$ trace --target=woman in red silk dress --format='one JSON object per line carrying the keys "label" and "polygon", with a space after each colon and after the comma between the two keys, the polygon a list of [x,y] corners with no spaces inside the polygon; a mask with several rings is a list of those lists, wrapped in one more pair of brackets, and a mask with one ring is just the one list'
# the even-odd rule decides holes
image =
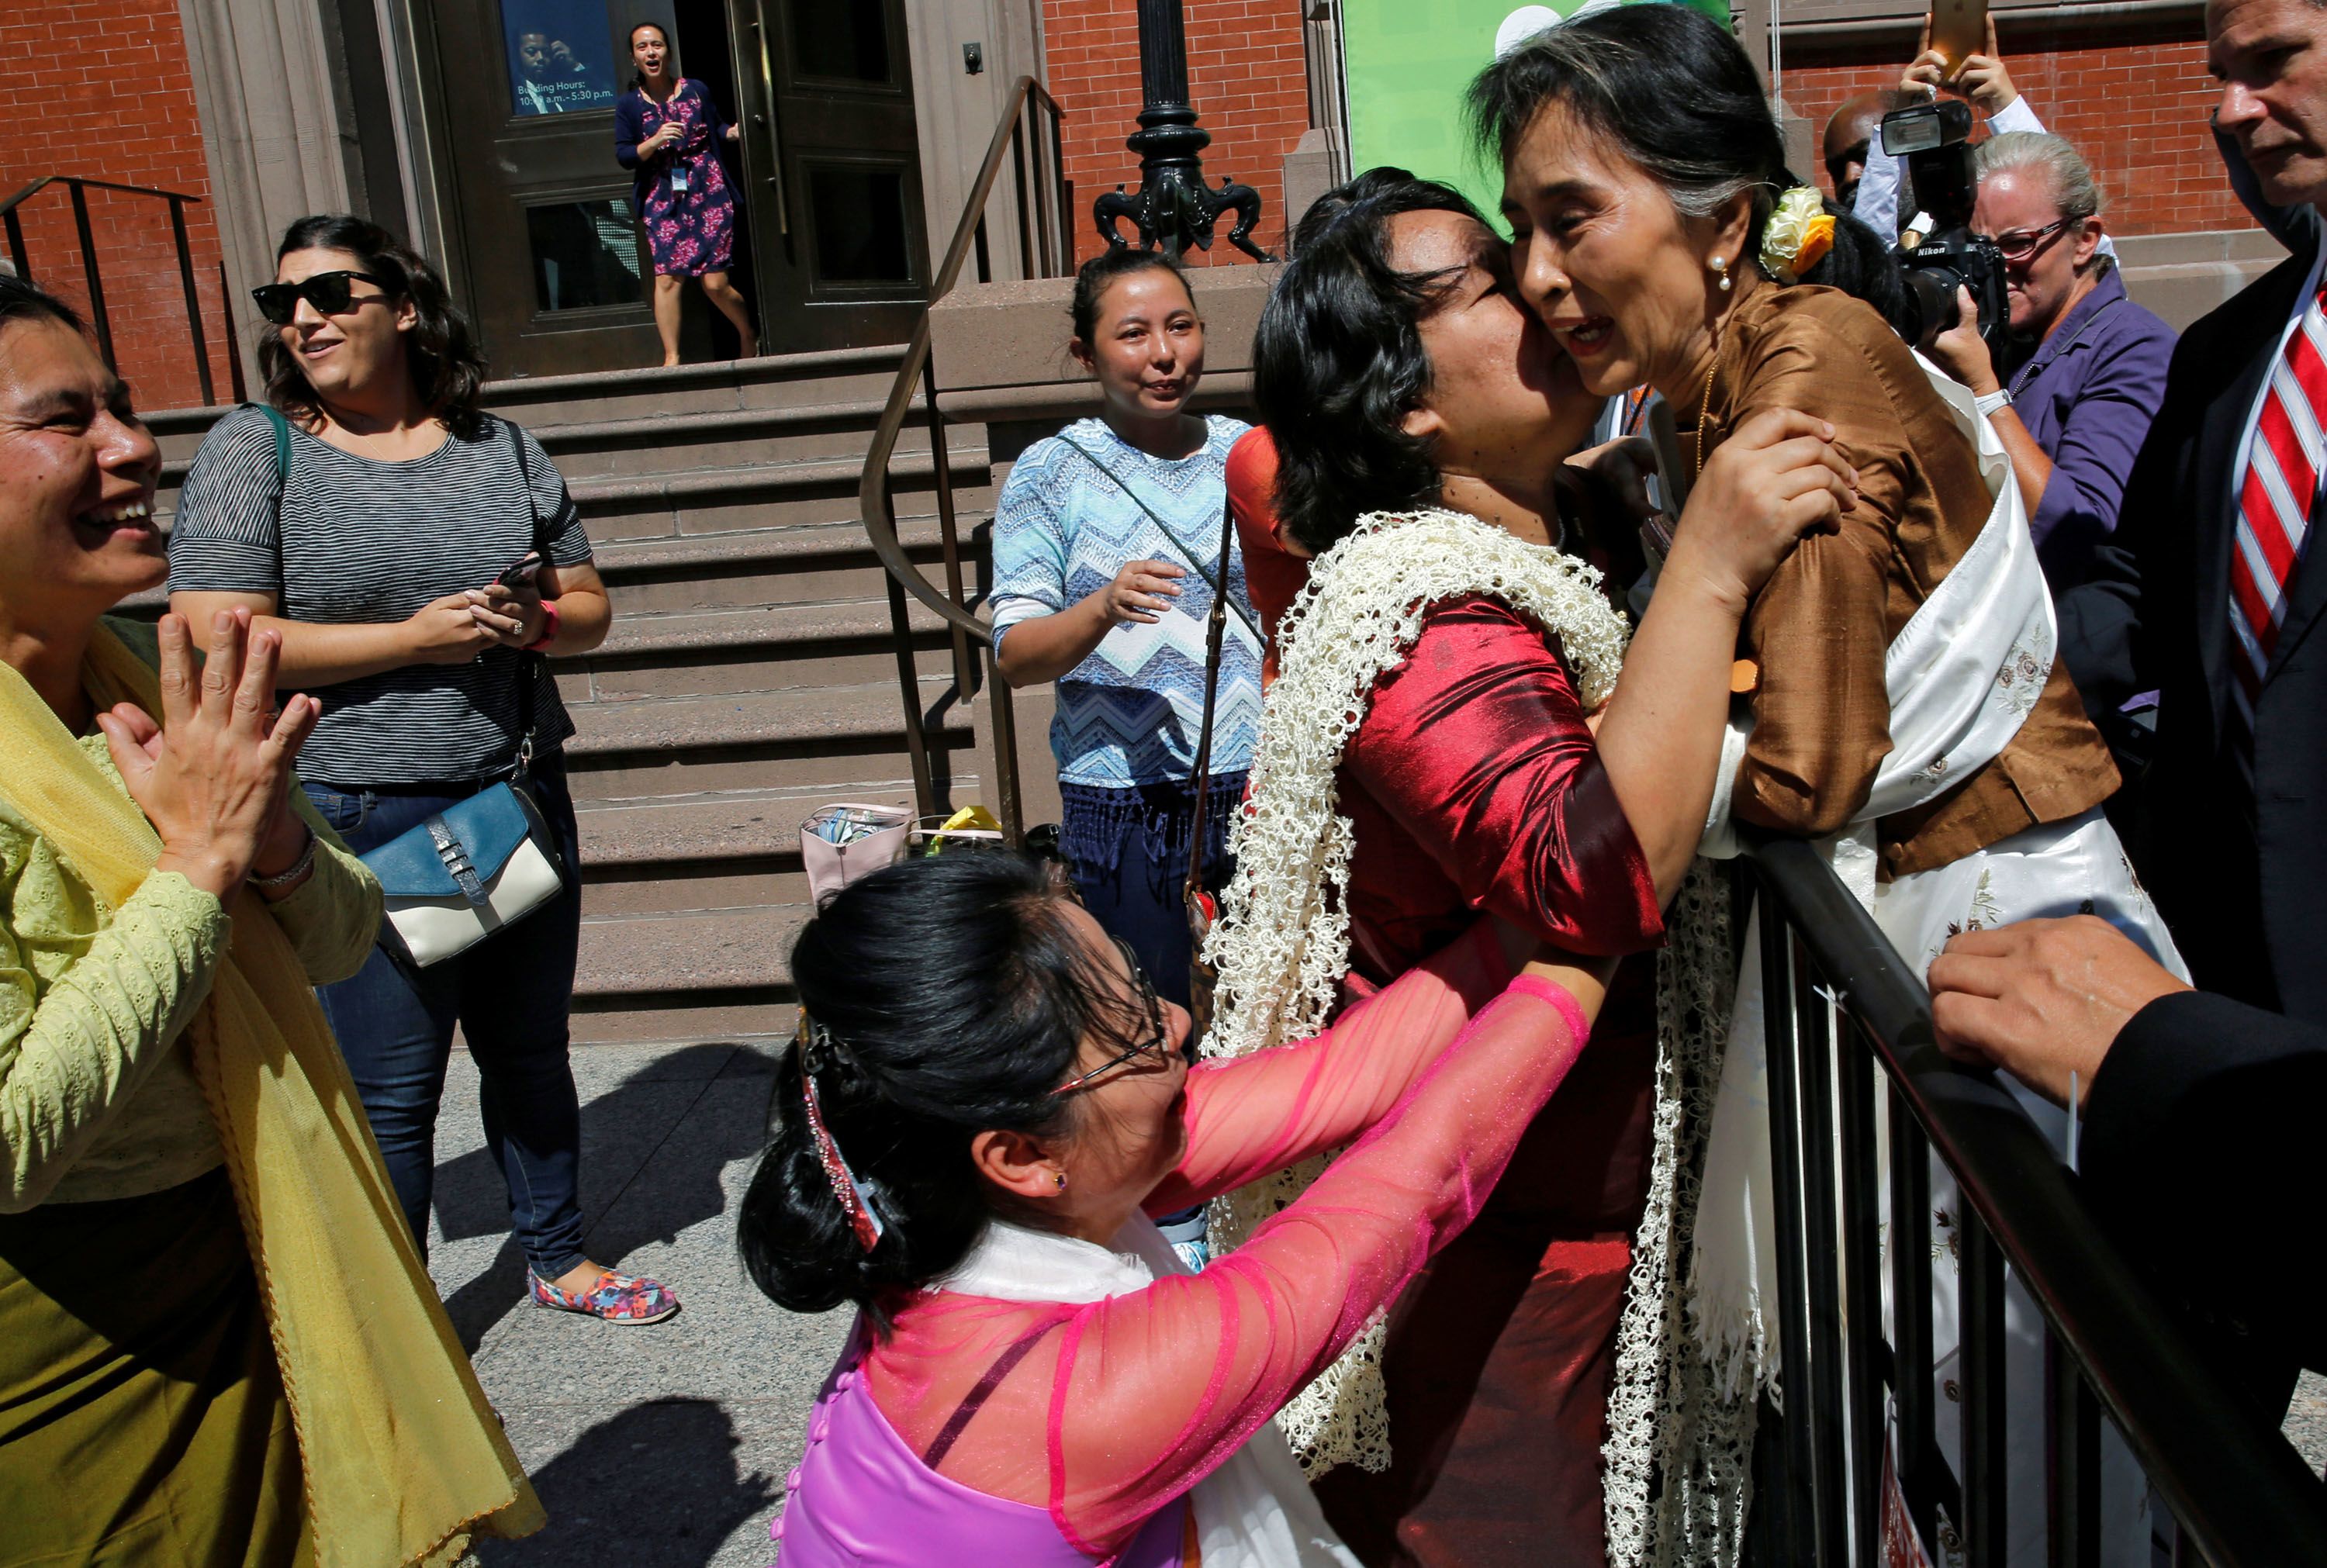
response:
{"label": "woman in red silk dress", "polygon": [[[1471,1228],[1429,1264],[1392,1311],[1385,1363],[1392,1463],[1383,1474],[1341,1465],[1315,1482],[1330,1522],[1368,1563],[1602,1563],[1601,1453],[1614,1338],[1648,1169],[1655,1043],[1646,966],[1621,969],[1590,1047],[1521,1140],[1509,1168]],[[1282,284],[1262,324],[1260,404],[1270,428],[1240,441],[1228,469],[1253,596],[1270,637],[1316,554],[1366,511],[1443,500],[1537,544],[1550,541],[1554,472],[1585,437],[1598,407],[1519,304],[1493,236],[1453,192],[1381,170],[1322,200],[1304,221],[1294,266],[1311,272],[1307,291]],[[1381,986],[1457,935],[1483,909],[1571,951],[1605,957],[1651,951],[1662,939],[1659,890],[1695,848],[1661,831],[1644,848],[1603,764],[1570,667],[1545,630],[1499,600],[1479,594],[1435,603],[1404,661],[1379,678],[1337,773],[1338,807],[1354,824],[1349,991]],[[1811,512],[1845,488],[1808,443],[1771,455],[1766,481]],[[1276,526],[1276,442],[1297,461],[1308,520],[1338,518],[1299,537]],[[1420,369],[1388,402],[1328,390],[1354,384],[1419,351]],[[1743,484],[1699,490],[1704,511],[1744,513]],[[1466,266],[1424,254],[1470,224]],[[1403,282],[1372,292],[1372,341],[1351,293],[1385,275]],[[1416,459],[1402,474],[1380,460],[1383,447]]]}

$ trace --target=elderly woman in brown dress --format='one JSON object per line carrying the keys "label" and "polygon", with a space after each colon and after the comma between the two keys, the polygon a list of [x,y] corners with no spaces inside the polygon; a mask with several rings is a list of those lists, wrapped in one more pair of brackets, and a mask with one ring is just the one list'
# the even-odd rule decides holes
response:
{"label": "elderly woman in brown dress", "polygon": [[293,789],[292,761],[318,710],[304,696],[270,714],[279,638],[227,612],[201,630],[205,658],[180,617],[146,628],[104,613],[167,572],[154,503],[161,454],[70,309],[25,284],[0,276],[0,1535],[8,1562],[233,1564],[452,1563],[474,1534],[522,1533],[541,1515],[423,1274],[312,987],[353,972],[371,947],[381,890]]}
{"label": "elderly woman in brown dress", "polygon": [[[1866,301],[1821,282],[1856,280],[1870,297],[1894,289],[1866,231],[1833,215],[1790,175],[1752,63],[1727,29],[1683,5],[1639,5],[1589,14],[1546,32],[1481,74],[1472,99],[1484,138],[1501,151],[1518,286],[1598,395],[1649,386],[1671,406],[1691,471],[1759,412],[1788,408],[1824,418],[1856,475],[1856,497],[1833,535],[1807,538],[1756,594],[1740,637],[1739,701],[1702,853],[1717,854],[1735,822],[1821,841],[1836,872],[1919,974],[1956,929],[2083,910],[2109,918],[2171,966],[2180,962],[2100,809],[2119,779],[2056,652],[2056,627],[2008,455],[1969,394],[1928,367]],[[1692,1247],[1664,1273],[1687,1291],[1696,1355],[1677,1355],[1653,1302],[1633,1301],[1619,1345],[1619,1400],[1638,1414],[1611,1436],[1611,1561],[1640,1554],[1650,1470],[1738,1506],[1687,1509],[1687,1561],[1724,1559],[1740,1527],[1754,1393],[1777,1375],[1768,1111],[1755,935],[1750,925],[1695,1218],[1676,1213],[1668,1242],[1643,1235],[1641,1249]],[[1697,1423],[1696,1451],[1683,1455],[1626,1395],[1659,1382]],[[2059,1113],[2031,1101],[2032,1115],[2059,1136]],[[2014,1504],[2014,1517],[2042,1523],[2042,1508]]]}

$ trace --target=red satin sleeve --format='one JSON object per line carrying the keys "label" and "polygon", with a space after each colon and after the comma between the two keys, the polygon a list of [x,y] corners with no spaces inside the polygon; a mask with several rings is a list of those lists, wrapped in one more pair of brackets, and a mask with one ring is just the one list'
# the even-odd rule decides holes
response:
{"label": "red satin sleeve", "polygon": [[[1352,876],[1352,914],[1402,947],[1402,917],[1431,911],[1445,891],[1578,954],[1617,956],[1654,948],[1664,930],[1649,867],[1602,766],[1571,673],[1550,639],[1532,622],[1497,601],[1471,596],[1433,607],[1406,661],[1378,681],[1367,717],[1344,755],[1343,804],[1357,823],[1360,861]],[[1367,817],[1387,817],[1400,832],[1369,839]]]}
{"label": "red satin sleeve", "polygon": [[1247,590],[1265,631],[1264,683],[1273,682],[1277,673],[1276,624],[1306,583],[1310,562],[1285,550],[1275,512],[1273,495],[1278,463],[1273,439],[1266,427],[1256,426],[1238,438],[1231,448],[1226,465],[1226,487],[1245,563]]}

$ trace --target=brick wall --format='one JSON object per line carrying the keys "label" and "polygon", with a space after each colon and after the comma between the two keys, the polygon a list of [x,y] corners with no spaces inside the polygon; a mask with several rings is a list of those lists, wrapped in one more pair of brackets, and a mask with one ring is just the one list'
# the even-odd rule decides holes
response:
{"label": "brick wall", "polygon": [[[2255,225],[2230,194],[2206,121],[2220,91],[2207,73],[2201,26],[2194,17],[2185,24],[2075,35],[2030,27],[2012,28],[2002,38],[2005,61],[2014,79],[2048,129],[2068,138],[2087,157],[2103,187],[2110,231],[2125,235],[2249,229]],[[1895,84],[1912,46],[1813,53],[1789,42],[1782,89],[1788,105],[1810,119],[1818,136],[1834,107],[1858,92]]]}
{"label": "brick wall", "polygon": [[[207,171],[177,0],[50,0],[50,4],[0,8],[0,55],[33,64],[0,83],[0,115],[11,130],[0,143],[0,196],[44,174],[73,174],[208,196]],[[119,369],[146,409],[195,404],[200,395],[166,202],[91,191],[90,217]],[[69,191],[51,185],[21,208],[28,263],[35,280],[86,311],[89,300]],[[220,296],[220,243],[207,200],[187,207],[187,220],[218,398],[232,397]],[[248,324],[248,301],[238,315]]]}
{"label": "brick wall", "polygon": [[[1282,184],[1282,163],[1308,126],[1304,36],[1296,0],[1185,0],[1190,92],[1212,144],[1202,156],[1208,181],[1216,187],[1223,174],[1256,188],[1264,199],[1263,217],[1255,236],[1265,248],[1282,254],[1285,229]],[[1061,135],[1067,177],[1075,182],[1078,257],[1088,257],[1105,245],[1088,221],[1091,201],[1119,184],[1138,190],[1137,160],[1124,145],[1142,103],[1135,0],[1043,0],[1046,84],[1069,113]],[[1192,265],[1248,261],[1225,240],[1229,219],[1220,227],[1211,253],[1190,251]]]}

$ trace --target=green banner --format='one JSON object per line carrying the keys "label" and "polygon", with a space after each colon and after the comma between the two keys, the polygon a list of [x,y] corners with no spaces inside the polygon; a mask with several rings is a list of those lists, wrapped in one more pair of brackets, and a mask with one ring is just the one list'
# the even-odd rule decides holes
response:
{"label": "green banner", "polygon": [[[1521,6],[1509,0],[1343,0],[1341,27],[1352,170],[1360,171],[1388,163],[1457,186],[1492,219],[1500,202],[1500,171],[1472,151],[1463,109],[1463,95],[1472,79],[1495,58],[1499,33],[1508,22],[1522,36],[1550,12],[1565,16],[1577,10],[1585,0]],[[1687,0],[1725,24],[1731,20],[1726,0]]]}

